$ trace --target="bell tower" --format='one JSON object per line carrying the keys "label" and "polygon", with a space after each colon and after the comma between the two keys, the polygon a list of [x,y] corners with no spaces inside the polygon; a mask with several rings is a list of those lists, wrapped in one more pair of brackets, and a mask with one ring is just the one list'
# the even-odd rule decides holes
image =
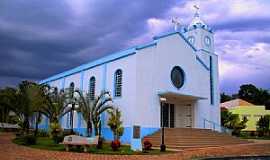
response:
{"label": "bell tower", "polygon": [[214,53],[214,39],[212,30],[209,26],[204,23],[200,16],[199,11],[199,7],[195,5],[194,4],[194,9],[195,7],[196,11],[192,20],[188,27],[185,30],[184,34],[188,41],[198,50],[206,51],[209,52]]}

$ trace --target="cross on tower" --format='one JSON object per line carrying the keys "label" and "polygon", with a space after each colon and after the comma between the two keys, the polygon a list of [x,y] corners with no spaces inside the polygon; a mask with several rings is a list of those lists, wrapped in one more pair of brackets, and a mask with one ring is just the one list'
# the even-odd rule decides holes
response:
{"label": "cross on tower", "polygon": [[197,12],[198,12],[200,8],[199,7],[198,5],[194,5],[193,7],[195,8]]}
{"label": "cross on tower", "polygon": [[199,16],[199,9],[200,9],[198,5],[194,5],[193,7],[194,7],[196,11],[195,16]]}
{"label": "cross on tower", "polygon": [[172,20],[173,25],[174,23],[174,27],[175,31],[178,31],[178,27],[180,26],[180,22],[177,17],[173,17]]}

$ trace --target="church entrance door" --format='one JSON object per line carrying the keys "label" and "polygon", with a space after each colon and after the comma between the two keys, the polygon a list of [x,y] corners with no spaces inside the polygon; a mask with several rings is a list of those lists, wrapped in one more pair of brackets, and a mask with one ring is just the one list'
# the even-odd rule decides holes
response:
{"label": "church entrance door", "polygon": [[[170,128],[174,128],[175,126],[175,106],[174,104],[164,103],[163,105],[164,109],[163,107],[163,114],[161,111],[161,117],[164,117],[162,118],[164,119],[161,118],[161,128],[162,126],[162,121],[163,121],[164,127]],[[162,107],[161,110],[162,112]]]}
{"label": "church entrance door", "polygon": [[191,128],[193,123],[193,109],[192,105],[177,105],[177,107],[175,109],[176,114],[175,117],[175,126],[178,128]]}

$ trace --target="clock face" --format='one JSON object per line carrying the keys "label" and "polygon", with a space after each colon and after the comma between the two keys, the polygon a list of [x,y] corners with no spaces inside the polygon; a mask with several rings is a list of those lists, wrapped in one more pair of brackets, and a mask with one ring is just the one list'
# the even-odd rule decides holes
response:
{"label": "clock face", "polygon": [[204,39],[204,42],[206,46],[210,46],[211,45],[211,41],[210,37],[206,36]]}
{"label": "clock face", "polygon": [[194,36],[190,36],[189,35],[188,40],[191,44],[194,44],[195,43],[195,39]]}
{"label": "clock face", "polygon": [[171,74],[171,80],[174,86],[178,89],[179,89],[183,86],[184,82],[185,76],[183,69],[178,66],[176,66],[172,69]]}

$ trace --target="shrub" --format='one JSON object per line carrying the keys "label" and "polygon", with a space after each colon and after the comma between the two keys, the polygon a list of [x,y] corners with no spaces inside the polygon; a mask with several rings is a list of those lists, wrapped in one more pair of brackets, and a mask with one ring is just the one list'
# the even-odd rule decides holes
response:
{"label": "shrub", "polygon": [[45,130],[44,129],[42,130],[38,130],[37,137],[49,137],[49,133]]}
{"label": "shrub", "polygon": [[258,121],[256,125],[257,125],[257,129],[259,136],[266,136],[267,134],[270,130],[270,125],[269,127],[270,123],[270,115],[265,115],[261,117]]}
{"label": "shrub", "polygon": [[108,112],[110,116],[108,121],[108,125],[112,131],[114,136],[114,140],[119,140],[120,138],[123,134],[124,130],[121,119],[121,111],[117,108],[111,111],[108,111]]}
{"label": "shrub", "polygon": [[58,124],[60,123],[51,123],[50,126],[50,135],[54,142],[54,143],[58,144],[58,143],[63,141],[64,137],[62,129],[60,125]]}
{"label": "shrub", "polygon": [[54,143],[58,144],[62,142],[63,142],[64,138],[64,135],[62,135],[64,134],[56,135],[51,138],[53,139]]}
{"label": "shrub", "polygon": [[113,151],[117,151],[120,146],[121,145],[119,140],[114,140],[113,142],[112,140],[111,146]]}
{"label": "shrub", "polygon": [[33,135],[23,135],[25,136],[21,136],[15,139],[18,141],[19,141],[20,144],[25,145],[32,145],[36,144],[36,137]]}
{"label": "shrub", "polygon": [[152,146],[152,144],[149,140],[145,140],[143,144],[144,146],[144,150],[151,150]]}
{"label": "shrub", "polygon": [[101,137],[98,139],[98,143],[96,147],[98,149],[102,149],[104,139],[105,138]]}
{"label": "shrub", "polygon": [[245,116],[242,121],[241,119],[240,121],[239,115],[237,114],[233,114],[233,113],[226,110],[221,112],[221,122],[222,126],[223,126],[227,128],[232,129],[232,134],[238,136],[240,135],[241,130],[246,128],[246,124],[248,120]]}

